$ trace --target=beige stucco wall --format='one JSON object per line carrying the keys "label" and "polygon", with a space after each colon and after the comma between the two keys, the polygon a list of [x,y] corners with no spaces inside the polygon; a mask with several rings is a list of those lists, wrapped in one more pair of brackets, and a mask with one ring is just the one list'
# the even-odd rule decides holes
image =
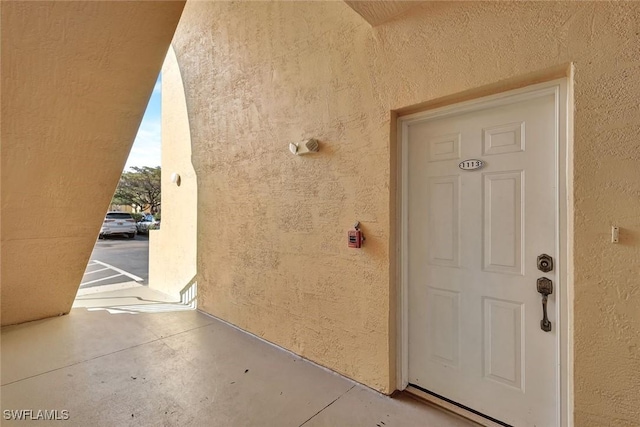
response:
{"label": "beige stucco wall", "polygon": [[[640,417],[640,309],[639,257],[640,253],[640,182],[637,164],[640,147],[640,3],[478,3],[439,3],[419,5],[404,15],[373,29],[343,2],[188,3],[174,42],[184,78],[193,142],[194,163],[199,180],[198,268],[200,308],[383,392],[392,392],[394,347],[392,241],[394,194],[391,166],[391,111],[548,68],[575,63],[574,217],[575,313],[575,426],[634,425]],[[287,151],[287,143],[314,136],[321,141],[320,154],[295,158]],[[359,219],[368,238],[364,250],[349,250],[346,244],[346,230]],[[610,244],[610,225],[621,226],[621,243]]]}
{"label": "beige stucco wall", "polygon": [[[150,243],[149,254],[149,287],[179,298],[181,290],[191,283],[196,274],[197,224],[197,184],[195,171],[191,162],[191,141],[184,87],[174,50],[170,47],[162,69],[162,208],[161,230],[152,230],[149,234]],[[180,185],[171,182],[171,176],[174,172],[180,174]]]}
{"label": "beige stucco wall", "polygon": [[108,207],[183,7],[184,2],[117,2],[76,1],[72,2],[1,2],[2,97],[1,222],[1,311],[2,325],[22,322],[67,313],[70,309],[105,214]]}

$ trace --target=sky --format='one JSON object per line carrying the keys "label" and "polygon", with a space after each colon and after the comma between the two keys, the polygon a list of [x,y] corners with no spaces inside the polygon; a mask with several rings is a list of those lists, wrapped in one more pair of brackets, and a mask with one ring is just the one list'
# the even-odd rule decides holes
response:
{"label": "sky", "polygon": [[125,166],[125,171],[132,166],[146,166],[155,167],[161,165],[161,75],[159,75],[150,99],[132,148]]}

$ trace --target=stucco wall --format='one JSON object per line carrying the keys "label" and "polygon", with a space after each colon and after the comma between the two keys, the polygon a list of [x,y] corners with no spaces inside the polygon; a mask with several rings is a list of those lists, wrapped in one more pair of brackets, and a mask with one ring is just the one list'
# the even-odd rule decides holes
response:
{"label": "stucco wall", "polygon": [[111,2],[75,1],[71,2],[1,2],[2,110],[1,266],[2,326],[67,313],[70,309],[101,225],[185,2]]}
{"label": "stucco wall", "polygon": [[[178,297],[181,290],[190,283],[196,274],[197,222],[197,185],[196,176],[191,160],[191,141],[185,95],[180,72],[174,50],[170,48],[162,68],[162,177],[161,181],[163,210],[160,230],[152,230],[149,234],[150,244],[149,251],[149,286],[166,294]],[[172,173],[180,174],[180,185],[171,182]]]}
{"label": "stucco wall", "polygon": [[[640,3],[519,3],[437,3],[421,5],[374,29],[342,2],[216,3],[189,2],[174,42],[185,82],[196,170],[199,178],[199,217],[198,256],[200,308],[379,390],[389,393],[393,388],[393,323],[390,296],[395,285],[390,269],[392,240],[391,111],[559,65],[575,62],[574,218],[575,306],[575,420],[577,426],[634,425],[640,417],[640,338],[640,286],[638,275],[640,248],[640,182],[637,165],[640,142]],[[320,154],[297,158],[287,151],[287,143],[314,136],[322,142]],[[361,221],[367,237],[365,250],[349,250],[344,233],[356,219]],[[621,226],[621,242],[610,244],[610,225]]]}

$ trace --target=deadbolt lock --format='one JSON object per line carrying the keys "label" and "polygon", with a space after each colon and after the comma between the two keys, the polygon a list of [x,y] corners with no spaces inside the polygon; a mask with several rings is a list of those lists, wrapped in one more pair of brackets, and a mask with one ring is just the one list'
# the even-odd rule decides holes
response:
{"label": "deadbolt lock", "polygon": [[546,254],[542,254],[537,257],[537,267],[540,271],[545,272],[549,272],[553,270],[553,258],[550,256]]}

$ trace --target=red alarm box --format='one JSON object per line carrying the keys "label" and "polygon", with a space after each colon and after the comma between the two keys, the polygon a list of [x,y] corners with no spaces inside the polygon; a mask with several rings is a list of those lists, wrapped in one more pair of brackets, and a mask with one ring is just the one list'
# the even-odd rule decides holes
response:
{"label": "red alarm box", "polygon": [[359,230],[351,230],[349,231],[348,232],[348,246],[351,248],[361,248],[362,246],[363,239],[362,232]]}

